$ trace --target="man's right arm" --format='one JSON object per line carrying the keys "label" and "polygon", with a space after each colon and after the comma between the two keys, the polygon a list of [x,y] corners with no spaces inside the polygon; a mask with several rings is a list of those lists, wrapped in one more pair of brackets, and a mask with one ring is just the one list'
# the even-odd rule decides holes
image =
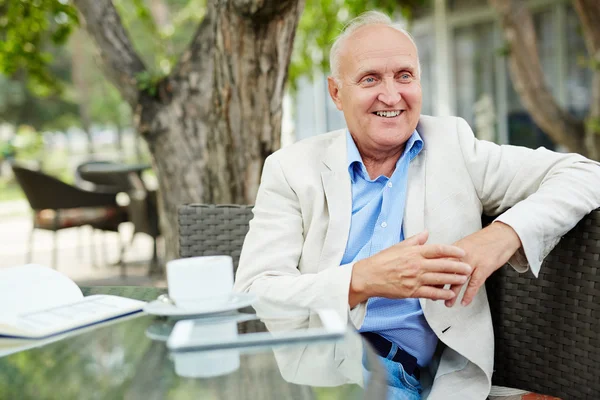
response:
{"label": "man's right arm", "polygon": [[353,264],[349,264],[333,268],[325,268],[315,273],[301,273],[298,268],[305,242],[305,235],[299,199],[287,180],[279,161],[274,154],[266,159],[255,205],[253,210],[254,216],[244,243],[237,272],[234,290],[251,292],[272,300],[308,308],[334,308],[345,321],[348,316],[348,296]]}

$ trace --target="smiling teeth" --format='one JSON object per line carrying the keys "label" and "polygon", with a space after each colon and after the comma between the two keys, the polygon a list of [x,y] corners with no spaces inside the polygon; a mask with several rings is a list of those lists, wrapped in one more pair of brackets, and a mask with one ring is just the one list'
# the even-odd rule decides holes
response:
{"label": "smiling teeth", "polygon": [[376,114],[377,115],[381,117],[384,117],[389,118],[398,116],[400,113],[400,111],[377,111]]}

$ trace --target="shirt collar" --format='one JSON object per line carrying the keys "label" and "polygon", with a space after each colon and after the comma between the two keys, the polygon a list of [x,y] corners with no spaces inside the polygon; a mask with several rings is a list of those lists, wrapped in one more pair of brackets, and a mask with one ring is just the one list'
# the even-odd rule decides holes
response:
{"label": "shirt collar", "polygon": [[[347,136],[347,152],[348,168],[351,180],[355,183],[356,174],[359,169],[363,177],[368,178],[368,174],[365,167],[358,149],[348,129],[346,132]],[[398,167],[400,161],[404,159],[408,153],[409,161],[411,161],[419,154],[423,147],[423,141],[416,128],[406,143],[406,144],[403,154],[398,160],[396,166]],[[354,167],[355,164],[358,167]]]}

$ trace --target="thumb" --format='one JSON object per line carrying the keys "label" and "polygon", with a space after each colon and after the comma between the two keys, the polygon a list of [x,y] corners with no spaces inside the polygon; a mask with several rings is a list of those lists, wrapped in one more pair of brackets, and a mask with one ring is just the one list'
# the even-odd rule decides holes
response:
{"label": "thumb", "polygon": [[427,230],[426,230],[410,237],[399,243],[399,246],[405,247],[407,246],[411,246],[422,245],[426,243],[428,238],[429,234]]}

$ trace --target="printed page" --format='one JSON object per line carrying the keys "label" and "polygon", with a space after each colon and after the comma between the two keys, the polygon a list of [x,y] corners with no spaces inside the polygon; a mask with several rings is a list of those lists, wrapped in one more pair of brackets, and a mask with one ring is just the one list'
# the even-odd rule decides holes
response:
{"label": "printed page", "polygon": [[30,338],[43,338],[73,329],[91,325],[121,316],[138,312],[143,309],[145,302],[117,296],[105,295],[93,295],[76,302],[52,308],[20,314],[16,320],[15,327],[19,330],[12,335]]}
{"label": "printed page", "polygon": [[32,264],[0,269],[0,334],[6,333],[6,326],[14,325],[19,315],[33,312],[39,310],[57,307],[67,304],[77,302],[83,298],[82,292],[74,282],[62,273],[44,266]]}

